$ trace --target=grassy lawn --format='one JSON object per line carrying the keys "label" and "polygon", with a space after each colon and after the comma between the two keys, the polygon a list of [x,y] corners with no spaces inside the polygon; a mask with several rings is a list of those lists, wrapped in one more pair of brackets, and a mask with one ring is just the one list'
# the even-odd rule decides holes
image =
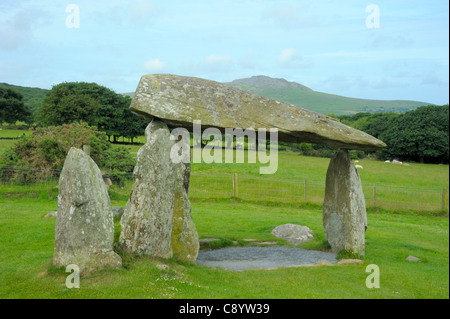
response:
{"label": "grassy lawn", "polygon": [[[55,219],[43,218],[47,213],[57,208],[55,181],[40,185],[0,185],[0,298],[227,298],[449,298],[449,233],[448,212],[403,210],[389,211],[368,205],[368,229],[366,233],[366,253],[363,264],[278,269],[235,272],[182,263],[174,259],[166,260],[124,257],[124,267],[117,270],[108,269],[81,276],[80,289],[69,289],[65,286],[66,272],[51,266],[54,243]],[[325,240],[322,222],[322,210],[320,205],[290,200],[291,192],[302,195],[303,180],[308,180],[308,202],[314,202],[313,195],[320,199],[329,159],[301,156],[297,153],[281,151],[278,156],[278,171],[272,175],[259,175],[260,164],[216,164],[192,163],[190,192],[193,216],[200,238],[216,237],[230,244],[233,240],[240,243],[249,238],[264,241],[275,241],[281,246],[287,243],[271,235],[272,228],[285,223],[294,223],[309,226],[314,232],[314,240],[300,246],[309,249],[323,249]],[[391,164],[372,160],[363,160],[358,163],[364,167],[360,172],[366,198],[370,199],[372,188],[376,183],[378,201],[402,200],[407,202],[425,201],[427,196],[439,206],[441,189],[449,186],[449,166],[412,163],[408,166]],[[365,284],[368,264],[376,264],[380,270],[380,289],[368,289]],[[112,187],[110,193],[113,205],[124,207],[129,195],[131,184],[127,183],[126,188]],[[232,198],[232,173],[239,173],[239,198]],[[410,192],[403,193],[398,189],[423,189],[425,198]],[[420,262],[409,262],[404,259],[410,255],[420,258]],[[16,136],[14,131],[2,130],[0,136]],[[140,145],[128,146],[131,152],[137,152]],[[120,232],[120,223],[116,221],[116,241]],[[0,147],[15,141],[1,140]],[[256,183],[263,186],[252,189]]]}
{"label": "grassy lawn", "polygon": [[[0,209],[0,268],[0,298],[449,298],[449,226],[447,217],[422,216],[375,211],[368,211],[368,229],[366,235],[366,254],[363,264],[279,269],[275,270],[254,270],[235,272],[182,263],[173,260],[154,260],[147,258],[124,258],[124,268],[117,270],[105,270],[81,277],[80,289],[68,289],[65,285],[66,272],[50,267],[53,253],[55,219],[42,218],[50,211],[56,209],[56,201],[47,199],[16,198],[3,200]],[[309,226],[315,233],[314,241],[302,245],[306,248],[318,248],[323,244],[324,236],[320,206],[263,205],[231,199],[218,200],[193,200],[193,215],[200,237],[217,237],[235,240],[250,238],[262,240],[277,240],[270,233],[273,227],[286,223],[296,223]],[[380,289],[368,289],[365,285],[365,280],[368,275],[365,271],[367,264],[377,264],[380,270]],[[409,262],[404,259],[410,255],[420,258],[420,262]],[[124,205],[125,201],[113,200],[114,205]],[[120,232],[120,225],[116,220],[116,234]],[[169,266],[161,270],[160,265],[165,264]]]}
{"label": "grassy lawn", "polygon": [[1,130],[0,130],[0,155],[5,151],[10,148],[14,146],[14,144],[19,140],[7,139],[1,139],[2,138],[15,138],[20,137],[24,135],[28,136],[32,134],[32,131],[27,130],[7,129],[3,129]]}

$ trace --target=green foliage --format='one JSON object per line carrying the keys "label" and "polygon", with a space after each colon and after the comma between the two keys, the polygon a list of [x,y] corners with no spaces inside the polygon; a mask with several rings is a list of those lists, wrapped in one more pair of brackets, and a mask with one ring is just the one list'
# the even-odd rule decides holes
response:
{"label": "green foliage", "polygon": [[391,121],[395,118],[403,115],[396,113],[375,113],[367,117],[364,126],[361,127],[361,130],[377,138],[390,127]]}
{"label": "green foliage", "polygon": [[122,146],[119,146],[110,148],[104,152],[104,159],[101,166],[110,171],[128,172],[132,172],[136,163],[136,161],[131,155],[127,148]]}
{"label": "green foliage", "polygon": [[421,107],[413,111],[408,112],[389,121],[389,127],[378,136],[389,146],[380,152],[383,158],[395,158],[419,162],[442,163],[449,163],[449,105],[435,106],[430,105]]}
{"label": "green foliage", "polygon": [[132,156],[126,147],[122,146],[114,147],[109,149],[104,152],[104,159],[101,166],[107,170],[111,180],[115,184],[124,187],[126,182],[127,181],[132,179],[132,172],[136,164],[136,160]]}
{"label": "green foliage", "polygon": [[312,144],[308,143],[301,143],[300,145],[300,149],[303,153],[304,152],[308,151],[312,149]]}
{"label": "green foliage", "polygon": [[331,158],[334,154],[336,150],[335,148],[332,148],[328,146],[320,144],[301,143],[300,146],[301,152],[303,155],[316,157],[320,157]]}
{"label": "green foliage", "polygon": [[105,132],[108,137],[113,136],[115,142],[119,136],[132,138],[143,134],[147,122],[132,113],[129,109],[131,98],[127,96],[120,95],[109,89],[96,83],[78,82],[64,82],[57,85],[53,86],[51,91],[47,94],[37,114],[38,123],[44,126],[54,125],[58,125],[80,121],[86,122],[92,126],[97,126],[99,130]]}
{"label": "green foliage", "polygon": [[56,161],[61,155],[65,156],[63,155],[65,154],[61,154],[61,149],[58,142],[49,138],[44,138],[37,146],[40,152],[42,157],[47,163],[51,163],[56,162]]}
{"label": "green foliage", "polygon": [[66,155],[71,147],[82,148],[83,145],[90,145],[91,149],[91,157],[97,162],[102,162],[104,153],[110,146],[104,133],[98,131],[95,127],[89,126],[85,123],[81,122],[80,123],[66,124],[57,127],[39,128],[30,136],[28,136],[19,141],[13,148],[2,155],[1,162],[5,165],[10,165],[22,167],[32,167],[39,168],[45,171],[62,169]]}
{"label": "green foliage", "polygon": [[49,90],[45,89],[30,87],[26,87],[4,83],[0,83],[0,88],[11,89],[20,93],[23,97],[24,104],[29,108],[33,114],[41,105],[43,101],[45,96]]}
{"label": "green foliage", "polygon": [[[420,162],[439,163],[448,163],[449,159],[449,109],[448,105],[440,106],[429,105],[420,107],[415,110],[407,112],[403,114],[391,113],[359,113],[352,116],[345,115],[339,117],[340,121],[345,124],[365,132],[385,142],[388,146],[383,150],[376,153],[380,159],[396,159]],[[361,153],[351,155],[355,158],[361,158]]]}
{"label": "green foliage", "polygon": [[364,151],[350,150],[349,152],[350,158],[354,160],[361,159],[365,157],[365,155]]}
{"label": "green foliage", "polygon": [[31,113],[29,109],[25,105],[23,101],[22,102],[23,97],[20,93],[11,89],[5,89],[0,87],[0,124],[4,122],[10,124],[14,124],[18,121],[23,121],[30,122]]}

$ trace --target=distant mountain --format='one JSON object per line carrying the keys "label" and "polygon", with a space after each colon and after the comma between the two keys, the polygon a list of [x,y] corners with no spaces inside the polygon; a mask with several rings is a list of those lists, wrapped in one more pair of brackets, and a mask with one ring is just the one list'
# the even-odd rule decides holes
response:
{"label": "distant mountain", "polygon": [[26,87],[8,84],[9,83],[0,83],[0,87],[3,88],[15,90],[23,95],[23,101],[25,105],[29,106],[32,112],[33,112],[40,107],[45,96],[49,90],[45,89],[30,87]]}
{"label": "distant mountain", "polygon": [[268,90],[275,89],[295,89],[308,91],[312,91],[311,89],[305,86],[295,82],[290,82],[282,78],[272,78],[267,76],[260,75],[256,76],[253,76],[249,78],[239,79],[233,81],[226,84],[243,89],[255,92]]}
{"label": "distant mountain", "polygon": [[248,78],[234,80],[225,84],[281,101],[288,102],[319,113],[328,114],[333,113],[337,115],[352,114],[360,112],[405,112],[416,108],[423,105],[428,105],[432,103],[418,101],[400,100],[381,100],[353,98],[347,97],[315,91],[305,86],[295,82],[290,82],[281,78],[273,78],[266,76],[259,75]]}

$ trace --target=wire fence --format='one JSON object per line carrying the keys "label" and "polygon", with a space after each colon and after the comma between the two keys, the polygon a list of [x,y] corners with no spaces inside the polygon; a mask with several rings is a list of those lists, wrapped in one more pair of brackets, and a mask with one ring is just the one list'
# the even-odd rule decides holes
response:
{"label": "wire fence", "polygon": [[[309,203],[322,204],[325,196],[325,181],[301,180],[297,181],[268,178],[260,178],[252,175],[232,174],[213,175],[206,173],[195,173],[191,174],[190,198],[216,198],[235,197],[246,200],[300,203]],[[362,184],[367,207],[378,207],[393,210],[437,211],[448,210],[447,188],[424,188],[374,184],[368,185]]]}
{"label": "wire fence", "polygon": [[[213,174],[202,171],[193,171],[190,178],[189,197],[194,199],[225,198],[235,197],[240,199],[264,202],[307,203],[322,204],[325,193],[325,181],[301,180],[296,181],[290,180],[275,179],[271,177],[240,174],[235,173],[229,174]],[[367,207],[378,207],[391,210],[406,211],[410,210],[419,211],[448,211],[448,199],[447,188],[424,188],[374,184],[370,185],[362,184]],[[0,167],[0,195],[7,196],[14,194],[33,194],[37,196],[44,196],[57,197],[58,191],[59,171],[23,168]],[[132,181],[132,173],[111,173],[103,176],[106,184],[111,183],[125,192],[130,192]]]}

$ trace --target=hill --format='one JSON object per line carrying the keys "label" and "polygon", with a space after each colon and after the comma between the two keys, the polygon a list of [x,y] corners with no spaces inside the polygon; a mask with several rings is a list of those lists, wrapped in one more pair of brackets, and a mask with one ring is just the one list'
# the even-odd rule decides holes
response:
{"label": "hill", "polygon": [[8,84],[6,83],[0,83],[0,87],[8,89],[8,88],[17,91],[23,95],[23,101],[25,105],[30,107],[32,114],[39,107],[40,107],[45,96],[49,90],[45,89],[38,88],[32,87],[26,87]]}
{"label": "hill", "polygon": [[273,78],[261,75],[248,78],[240,79],[225,83],[226,84],[264,96],[278,100],[288,102],[305,108],[312,111],[325,114],[333,113],[337,115],[352,114],[360,112],[396,112],[400,113],[415,109],[420,106],[432,104],[427,102],[403,100],[385,100],[363,99],[347,97],[315,91],[305,86],[295,82],[290,82],[284,79],[278,78]]}
{"label": "hill", "polygon": [[[394,112],[401,113],[415,109],[420,106],[432,104],[427,102],[403,100],[385,100],[363,99],[347,97],[315,91],[308,87],[296,82],[291,82],[281,78],[273,78],[266,76],[260,75],[248,78],[238,79],[225,84],[281,101],[288,102],[305,108],[309,110],[325,114],[333,113],[337,115],[353,114],[360,112]],[[33,113],[41,104],[45,96],[49,90],[40,88],[19,86],[6,83],[0,83],[0,87],[13,89],[21,93],[25,104],[29,106]],[[134,92],[122,93],[133,98]]]}

